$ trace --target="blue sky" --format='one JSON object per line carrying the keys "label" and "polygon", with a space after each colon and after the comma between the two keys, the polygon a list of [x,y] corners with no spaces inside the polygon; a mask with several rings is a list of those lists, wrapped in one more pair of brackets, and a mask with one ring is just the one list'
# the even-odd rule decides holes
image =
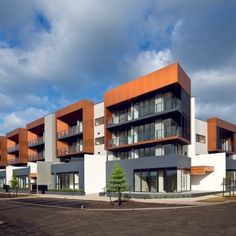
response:
{"label": "blue sky", "polygon": [[103,0],[99,1],[85,0],[34,0],[9,0],[0,2],[0,131],[1,135],[18,127],[24,127],[26,123],[52,112],[75,101],[86,98],[98,102],[102,100],[103,92],[117,85],[160,68],[170,63],[178,61],[192,79],[192,94],[196,96],[198,117],[205,119],[211,116],[218,116],[236,123],[236,21],[236,2],[232,0],[225,1],[217,0],[200,1],[180,0],[176,1],[168,0]]}

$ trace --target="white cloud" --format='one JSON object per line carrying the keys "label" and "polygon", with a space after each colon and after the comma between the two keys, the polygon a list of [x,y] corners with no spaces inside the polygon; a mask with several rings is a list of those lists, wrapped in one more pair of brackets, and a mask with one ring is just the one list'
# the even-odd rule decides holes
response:
{"label": "white cloud", "polygon": [[30,107],[24,110],[13,112],[3,115],[2,120],[3,118],[3,121],[0,127],[0,131],[1,135],[6,135],[4,134],[14,129],[21,127],[25,127],[26,124],[47,114],[48,112],[47,110],[39,109],[37,109],[33,107]]}

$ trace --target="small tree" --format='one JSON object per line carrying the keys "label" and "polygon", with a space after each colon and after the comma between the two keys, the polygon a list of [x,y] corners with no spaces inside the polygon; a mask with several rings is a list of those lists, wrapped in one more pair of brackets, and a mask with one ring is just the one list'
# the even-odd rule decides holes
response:
{"label": "small tree", "polygon": [[15,195],[17,198],[18,187],[19,189],[19,183],[15,174],[13,174],[11,181],[10,179],[10,183],[11,189],[12,187],[15,191]]}
{"label": "small tree", "polygon": [[118,194],[118,201],[119,207],[121,204],[121,193],[128,190],[127,183],[125,176],[125,173],[119,164],[115,164],[113,168],[110,180],[107,187],[107,191],[110,192],[114,192]]}

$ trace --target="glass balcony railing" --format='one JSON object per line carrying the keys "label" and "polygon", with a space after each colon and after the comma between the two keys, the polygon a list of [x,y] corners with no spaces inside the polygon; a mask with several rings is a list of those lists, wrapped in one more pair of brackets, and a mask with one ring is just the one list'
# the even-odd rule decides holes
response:
{"label": "glass balcony railing", "polygon": [[71,154],[78,153],[83,151],[82,145],[71,145],[73,146],[65,147],[66,148],[57,149],[57,156],[63,156]]}
{"label": "glass balcony railing", "polygon": [[82,133],[82,125],[78,126],[73,126],[68,129],[61,131],[57,133],[57,138],[64,138],[76,135],[80,133]]}
{"label": "glass balcony railing", "polygon": [[44,155],[44,151],[40,152],[39,152],[35,154],[28,155],[28,161],[35,161],[44,160],[45,156]]}
{"label": "glass balcony railing", "polygon": [[28,147],[32,147],[36,146],[41,145],[44,143],[44,137],[42,136],[43,137],[39,137],[36,139],[28,141]]}
{"label": "glass balcony railing", "polygon": [[226,146],[226,144],[222,144],[221,149],[221,150],[229,152],[232,152],[233,149],[231,144],[227,144]]}
{"label": "glass balcony railing", "polygon": [[106,123],[109,125],[115,125],[130,121],[148,116],[153,115],[155,115],[159,113],[164,112],[175,109],[181,109],[182,103],[180,99],[176,98],[172,98],[156,104],[152,106],[148,106],[140,108],[137,110],[132,111],[121,114],[118,116],[113,118]]}
{"label": "glass balcony railing", "polygon": [[7,147],[7,152],[10,153],[14,152],[19,151],[19,145],[18,144],[13,146],[12,146],[8,148]]}
{"label": "glass balcony railing", "polygon": [[145,141],[162,139],[174,136],[181,136],[181,128],[177,126],[171,126],[173,127],[168,127],[163,129],[157,130],[154,132],[147,133],[143,133],[127,136],[117,137],[111,140],[108,144],[109,147],[114,147],[124,145],[133,144]]}

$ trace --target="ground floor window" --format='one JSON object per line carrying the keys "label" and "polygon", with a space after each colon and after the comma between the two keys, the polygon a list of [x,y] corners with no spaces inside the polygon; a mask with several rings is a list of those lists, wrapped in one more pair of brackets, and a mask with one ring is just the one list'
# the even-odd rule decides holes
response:
{"label": "ground floor window", "polygon": [[3,187],[5,183],[5,177],[0,177],[0,188],[4,188]]}
{"label": "ground floor window", "polygon": [[134,170],[134,191],[137,192],[177,192],[190,191],[190,170],[185,170],[173,168],[164,168],[160,169],[152,169]]}
{"label": "ground floor window", "polygon": [[19,182],[19,186],[20,190],[22,188],[29,188],[29,180],[28,176],[17,176],[18,184]]}
{"label": "ground floor window", "polygon": [[143,170],[139,171],[135,171],[134,174],[134,191],[141,192],[158,192],[158,171],[154,170],[155,171],[146,170]]}
{"label": "ground floor window", "polygon": [[56,174],[56,188],[59,189],[67,189],[78,190],[79,188],[79,173],[77,172],[72,172],[68,173],[60,173]]}

